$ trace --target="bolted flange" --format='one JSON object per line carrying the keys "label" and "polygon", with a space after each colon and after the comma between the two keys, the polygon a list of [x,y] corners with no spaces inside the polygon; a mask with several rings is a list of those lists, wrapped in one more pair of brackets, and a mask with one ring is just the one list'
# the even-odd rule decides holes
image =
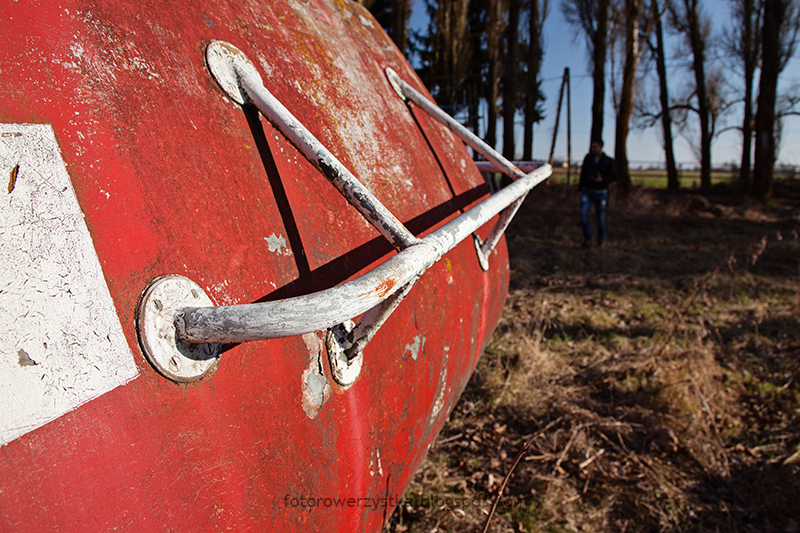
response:
{"label": "bolted flange", "polygon": [[188,344],[181,341],[177,336],[174,322],[176,313],[186,307],[215,306],[212,301],[199,285],[185,277],[177,275],[168,275],[154,279],[141,296],[136,315],[136,327],[140,345],[147,359],[156,370],[164,376],[176,382],[192,382],[200,379],[215,368],[221,349],[220,344]]}

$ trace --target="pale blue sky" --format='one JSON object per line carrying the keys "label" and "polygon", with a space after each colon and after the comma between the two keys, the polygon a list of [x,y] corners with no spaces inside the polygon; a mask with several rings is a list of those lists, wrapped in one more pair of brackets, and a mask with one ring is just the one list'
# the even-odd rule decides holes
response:
{"label": "pale blue sky", "polygon": [[[589,74],[585,43],[582,34],[574,40],[575,30],[566,23],[560,9],[559,0],[551,0],[550,12],[545,27],[545,53],[542,67],[543,91],[547,96],[545,120],[536,127],[534,138],[534,158],[543,160],[548,157],[558,101],[558,96],[564,67],[570,67],[572,91],[572,159],[580,161],[588,148],[591,123],[592,80]],[[657,129],[652,128],[644,131],[632,130],[628,141],[628,153],[632,166],[639,164],[657,164],[664,161],[663,150]],[[787,164],[800,165],[800,117],[789,117],[784,122],[784,135],[778,161]],[[716,138],[712,146],[712,159],[715,165],[741,161],[741,134],[737,131],[730,131]],[[717,39],[730,25],[726,0],[704,0],[705,12],[711,16],[713,34]],[[683,84],[687,84],[689,75],[679,61],[669,60],[677,43],[675,38],[668,35],[668,74],[671,94],[676,94]],[[607,152],[613,155],[615,113],[611,99],[611,88],[607,87],[608,98],[605,109],[604,134]],[[698,164],[687,140],[676,135],[675,151],[678,162],[691,166]],[[800,83],[800,61],[794,58],[782,74],[781,86],[785,87]],[[562,116],[555,153],[556,158],[566,158],[566,133],[565,110],[562,109]],[[423,1],[416,0],[410,26],[417,28],[427,24]],[[731,90],[742,91],[740,77],[730,66],[727,71]],[[741,108],[735,108],[726,120],[732,125],[741,123]],[[722,67],[731,63],[732,59],[718,58],[718,64]],[[520,154],[522,133],[519,127],[516,143]]]}

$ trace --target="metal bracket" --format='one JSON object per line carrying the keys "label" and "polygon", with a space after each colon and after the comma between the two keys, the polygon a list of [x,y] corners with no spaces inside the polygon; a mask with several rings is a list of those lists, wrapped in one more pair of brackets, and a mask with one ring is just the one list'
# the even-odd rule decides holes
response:
{"label": "metal bracket", "polygon": [[484,272],[489,271],[489,265],[488,258],[491,253],[491,249],[488,254],[485,254],[483,250],[483,242],[477,234],[473,234],[473,240],[475,247],[478,260],[481,267]]}
{"label": "metal bracket", "polygon": [[355,326],[353,320],[349,320],[332,327],[326,332],[325,339],[330,365],[332,375],[334,379],[343,389],[347,389],[354,384],[360,374],[363,364],[364,353],[362,349],[352,358],[348,357],[348,349],[350,344],[348,338]]}
{"label": "metal bracket", "polygon": [[358,324],[354,326],[352,320],[348,320],[329,329],[326,338],[332,373],[336,381],[345,389],[354,383],[360,372],[363,360],[363,351],[381,327],[410,291],[418,280],[418,275],[388,298],[369,310],[365,312]]}
{"label": "metal bracket", "polygon": [[136,315],[137,332],[140,344],[147,359],[162,375],[176,382],[192,382],[200,379],[215,368],[222,347],[218,344],[189,344],[182,341],[177,337],[174,323],[176,316],[184,307],[213,306],[213,302],[198,284],[182,276],[176,275],[167,275],[154,280],[141,296]]}

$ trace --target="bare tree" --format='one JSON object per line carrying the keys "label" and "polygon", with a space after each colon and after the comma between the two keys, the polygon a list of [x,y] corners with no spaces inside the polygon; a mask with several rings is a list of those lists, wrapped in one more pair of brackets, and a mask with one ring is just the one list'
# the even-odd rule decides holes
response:
{"label": "bare tree", "polygon": [[711,105],[707,89],[706,60],[708,43],[711,31],[711,24],[709,19],[701,13],[700,0],[675,0],[669,5],[670,20],[673,27],[685,40],[688,45],[692,55],[692,68],[694,75],[695,85],[693,95],[695,102],[694,106],[687,103],[684,107],[689,108],[696,112],[699,118],[700,134],[701,191],[706,192],[710,190],[711,184],[711,144],[712,140]]}
{"label": "bare tree", "polygon": [[412,8],[412,0],[355,0],[359,3],[365,6],[375,17],[403,54],[407,54],[409,46],[408,37],[408,24],[410,19]]}
{"label": "bare tree", "polygon": [[497,141],[496,125],[498,116],[498,108],[497,103],[499,96],[500,62],[502,39],[505,28],[504,17],[504,0],[485,0],[487,11],[486,42],[486,60],[488,64],[488,70],[485,82],[486,86],[484,95],[487,103],[487,129],[484,142],[495,148]]}
{"label": "bare tree", "polygon": [[592,61],[593,91],[591,140],[597,140],[602,139],[605,93],[605,67],[607,56],[607,46],[610,4],[610,0],[564,0],[561,5],[563,14],[568,22],[581,30],[585,34],[587,48]]}
{"label": "bare tree", "polygon": [[763,202],[771,202],[773,193],[773,172],[777,152],[776,131],[780,121],[776,114],[778,78],[794,52],[800,27],[800,10],[793,0],[764,0],[764,8],[762,32],[761,71],[755,121],[755,145],[752,196]]}
{"label": "bare tree", "polygon": [[[705,87],[708,116],[708,135],[710,144],[717,136],[732,128],[725,127],[724,120],[734,103],[729,97],[729,87],[722,67],[710,65],[705,70]],[[676,102],[671,105],[671,111],[678,133],[685,137],[689,142],[689,146],[702,167],[703,149],[702,142],[699,146],[696,141],[698,136],[694,128],[695,123],[690,120],[690,116],[699,115],[699,110],[697,105],[696,88],[692,86],[687,86],[682,93],[677,94]]]}
{"label": "bare tree", "polygon": [[648,57],[655,61],[659,90],[658,101],[650,102],[643,98],[637,100],[633,119],[638,127],[643,129],[652,127],[660,122],[667,170],[667,190],[674,192],[679,189],[678,174],[674,156],[672,127],[673,123],[671,105],[669,95],[666,66],[666,56],[663,31],[663,20],[665,12],[666,0],[663,6],[659,6],[658,0],[652,0],[651,7],[661,15],[656,19],[655,30],[655,44],[650,38],[646,41],[650,53]]}
{"label": "bare tree", "polygon": [[519,45],[519,31],[520,13],[522,9],[522,0],[507,0],[508,6],[508,20],[505,33],[506,49],[504,65],[503,83],[503,155],[510,160],[515,159],[515,142],[514,135],[515,117],[517,109],[519,59],[518,55]]}
{"label": "bare tree", "polygon": [[393,15],[391,37],[400,50],[405,54],[408,47],[408,26],[412,10],[412,0],[392,0],[392,9]]}
{"label": "bare tree", "polygon": [[733,26],[732,30],[726,33],[723,41],[726,50],[739,59],[741,63],[744,86],[742,132],[742,152],[739,179],[739,188],[743,194],[749,193],[751,185],[752,148],[753,122],[753,89],[755,77],[755,72],[760,60],[761,44],[761,29],[763,10],[763,0],[731,0]]}
{"label": "bare tree", "polygon": [[453,114],[467,104],[464,83],[472,52],[468,31],[467,20],[469,0],[461,0],[426,0],[425,4],[429,17],[429,23],[426,35],[414,35],[415,47],[423,65],[418,71],[420,76],[435,98],[438,104]]}
{"label": "bare tree", "polygon": [[[679,180],[674,156],[672,127],[666,69],[665,51],[663,33],[663,25],[662,20],[663,16],[659,16],[656,25],[656,42],[655,51],[659,81],[659,92],[661,108],[661,113],[662,133],[664,141],[665,157],[667,169],[668,186],[668,190],[674,192],[679,189]],[[653,0],[654,4],[657,4],[657,0]]]}
{"label": "bare tree", "polygon": [[528,42],[526,68],[525,76],[524,123],[523,160],[532,160],[533,142],[533,126],[542,119],[542,110],[540,104],[544,99],[541,89],[540,69],[543,56],[543,48],[542,29],[548,13],[548,0],[543,0],[540,6],[540,0],[529,0],[528,25]]}
{"label": "bare tree", "polygon": [[615,158],[621,193],[626,196],[629,194],[631,185],[627,152],[627,139],[630,125],[630,121],[634,106],[634,96],[637,72],[642,50],[642,41],[646,40],[655,23],[660,17],[657,4],[652,2],[646,16],[644,12],[644,0],[624,0],[623,8],[617,19],[621,27],[624,31],[622,83],[617,104],[617,111],[615,135]]}

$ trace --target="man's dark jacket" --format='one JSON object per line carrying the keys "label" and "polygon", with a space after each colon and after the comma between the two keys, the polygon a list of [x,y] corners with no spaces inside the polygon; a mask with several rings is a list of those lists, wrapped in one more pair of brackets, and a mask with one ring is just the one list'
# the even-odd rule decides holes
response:
{"label": "man's dark jacket", "polygon": [[[599,190],[603,190],[607,189],[609,183],[616,181],[617,177],[614,160],[603,152],[596,163],[595,158],[590,152],[585,158],[582,165],[579,183],[579,189]],[[590,177],[599,172],[602,177],[602,182],[593,181]]]}

